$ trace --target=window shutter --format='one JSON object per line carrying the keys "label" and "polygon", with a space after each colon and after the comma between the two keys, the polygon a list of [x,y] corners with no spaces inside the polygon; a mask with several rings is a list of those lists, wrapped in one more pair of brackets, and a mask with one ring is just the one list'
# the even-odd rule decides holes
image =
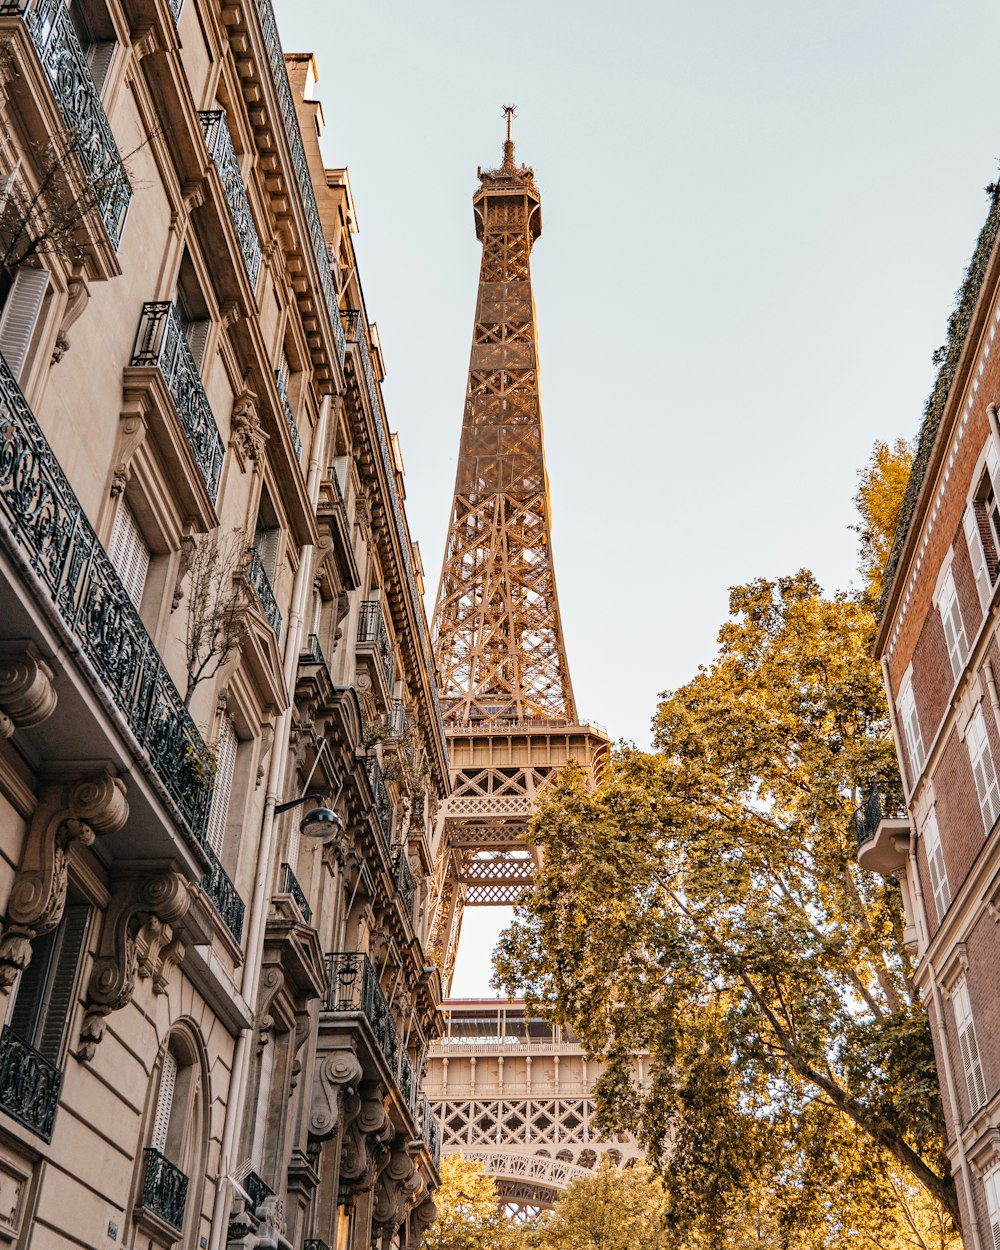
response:
{"label": "window shutter", "polygon": [[87,57],[88,66],[99,96],[103,90],[117,46],[114,40],[94,42],[88,50]]}
{"label": "window shutter", "polygon": [[963,524],[980,600],[984,609],[989,603],[992,596],[992,589],[986,565],[986,559],[974,503],[970,502],[967,507],[963,519]]}
{"label": "window shutter", "polygon": [[969,1100],[970,1115],[986,1102],[986,1091],[978,1045],[966,979],[962,977],[956,984],[953,994],[953,1004],[959,1043]]}
{"label": "window shutter", "polygon": [[82,951],[87,931],[90,909],[85,903],[67,904],[58,932],[52,971],[37,1033],[36,1047],[43,1056],[56,1066],[60,1063],[62,1046],[73,1003]]}
{"label": "window shutter", "polygon": [[159,1088],[152,1132],[150,1139],[150,1146],[163,1154],[166,1147],[177,1074],[177,1065],[175,1057],[168,1046],[164,1053],[161,1066]]}
{"label": "window shutter", "polygon": [[988,831],[995,822],[1000,811],[1000,785],[989,745],[982,708],[978,707],[970,720],[966,735],[966,740],[985,827]]}
{"label": "window shutter", "polygon": [[10,1029],[31,1045],[35,1044],[37,1029],[45,997],[45,989],[52,964],[55,947],[56,931],[51,931],[33,940],[32,946],[32,959],[20,975],[9,1021]]}
{"label": "window shutter", "polygon": [[928,867],[938,922],[942,921],[950,903],[950,892],[936,814],[933,808],[928,816],[923,830]]}
{"label": "window shutter", "polygon": [[950,567],[943,580],[939,593],[938,604],[953,674],[956,681],[961,674],[968,656],[968,646],[953,574]]}
{"label": "window shutter", "polygon": [[0,350],[16,380],[21,381],[24,367],[49,283],[49,273],[43,269],[31,269],[23,266],[18,269],[6,303],[0,316]]}
{"label": "window shutter", "polygon": [[924,760],[923,745],[911,682],[908,678],[901,688],[898,700],[898,707],[906,738],[912,775],[911,784],[915,782],[923,767]]}
{"label": "window shutter", "polygon": [[258,520],[254,538],[254,545],[263,568],[269,580],[274,581],[280,534],[280,528],[264,528]]}
{"label": "window shutter", "polygon": [[1000,1165],[987,1172],[983,1179],[990,1225],[991,1239],[993,1250],[1000,1250]]}
{"label": "window shutter", "polygon": [[207,831],[208,841],[217,858],[221,856],[224,839],[235,768],[238,741],[231,718],[224,717],[216,750],[216,769],[213,795]]}
{"label": "window shutter", "polygon": [[202,320],[190,321],[184,324],[184,332],[192,355],[200,374],[203,370],[208,336],[212,321],[206,319]]}
{"label": "window shutter", "polygon": [[151,554],[131,510],[123,499],[117,511],[109,543],[108,554],[123,583],[125,590],[133,604],[138,608],[141,603],[143,589],[150,562]]}

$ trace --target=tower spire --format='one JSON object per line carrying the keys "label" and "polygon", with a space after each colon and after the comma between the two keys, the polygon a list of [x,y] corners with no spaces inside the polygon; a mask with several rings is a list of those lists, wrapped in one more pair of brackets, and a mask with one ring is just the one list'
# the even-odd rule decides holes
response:
{"label": "tower spire", "polygon": [[503,171],[512,173],[516,171],[514,159],[514,143],[512,137],[512,121],[516,114],[516,105],[504,105],[503,110],[506,116],[506,139],[504,145]]}

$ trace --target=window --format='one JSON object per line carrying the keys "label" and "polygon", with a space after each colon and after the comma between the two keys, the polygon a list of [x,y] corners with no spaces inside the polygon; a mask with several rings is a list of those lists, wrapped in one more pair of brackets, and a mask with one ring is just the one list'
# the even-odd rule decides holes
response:
{"label": "window", "polygon": [[984,716],[980,705],[970,720],[966,733],[966,739],[985,828],[990,830],[1000,814],[1000,788],[988,740]]}
{"label": "window", "polygon": [[273,584],[276,572],[281,531],[273,505],[265,490],[261,497],[255,527],[253,545],[268,580]]}
{"label": "window", "polygon": [[179,273],[174,301],[178,320],[199,373],[204,374],[208,337],[212,324],[208,308],[189,255],[185,252]]}
{"label": "window", "polygon": [[923,831],[928,868],[938,923],[942,921],[950,903],[950,892],[936,814],[933,808],[927,818]]}
{"label": "window", "polygon": [[102,92],[110,69],[117,45],[115,34],[107,9],[102,0],[69,0],[69,15],[98,93]]}
{"label": "window", "polygon": [[984,1174],[983,1181],[989,1219],[991,1244],[994,1250],[1000,1250],[1000,1164]]}
{"label": "window", "polygon": [[26,362],[48,288],[49,280],[48,272],[41,268],[32,268],[22,265],[17,270],[0,313],[0,350],[11,372],[17,381],[22,381]]}
{"label": "window", "polygon": [[937,596],[937,605],[940,613],[953,674],[956,682],[960,676],[968,658],[968,645],[956,589],[953,573],[950,566],[942,579]]}
{"label": "window", "polygon": [[213,794],[207,830],[207,839],[217,858],[221,858],[231,796],[238,746],[238,741],[231,717],[225,716],[222,722],[219,739],[216,748],[216,768]]}
{"label": "window", "polygon": [[911,770],[911,786],[923,768],[924,760],[924,751],[913,691],[911,678],[908,673],[902,684],[897,702],[899,714],[905,735]]}
{"label": "window", "polygon": [[35,939],[32,944],[32,958],[20,977],[9,1020],[10,1029],[56,1066],[61,1062],[63,1045],[76,991],[82,952],[87,930],[90,910],[86,903],[67,902],[60,924],[52,931]]}
{"label": "window", "polygon": [[963,523],[981,603],[985,607],[992,597],[992,591],[1000,573],[1000,457],[992,437],[986,446],[986,465],[973,498],[968,505],[963,519]]}
{"label": "window", "polygon": [[140,605],[151,556],[134,515],[123,499],[116,514],[108,548],[108,555],[120,577],[131,601],[138,609]]}
{"label": "window", "polygon": [[986,1090],[966,979],[963,975],[955,985],[952,995],[952,1001],[969,1102],[970,1115],[986,1102]]}

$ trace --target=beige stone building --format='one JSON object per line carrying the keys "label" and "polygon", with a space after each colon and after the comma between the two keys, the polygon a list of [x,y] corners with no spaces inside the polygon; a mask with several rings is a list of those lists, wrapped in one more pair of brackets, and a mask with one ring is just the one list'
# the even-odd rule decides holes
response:
{"label": "beige stone building", "polygon": [[282,56],[270,0],[218,6],[199,0],[0,0],[0,1011],[0,1244],[28,1250],[266,1247],[301,1250],[413,1250],[432,1215],[439,1135],[417,1084],[439,1022],[440,976],[425,954],[429,832],[449,783],[446,750],[421,599],[421,571],[402,508],[402,461],[382,408],[379,338],[368,322],[353,249],[354,209],[347,171],[323,169],[311,58]]}

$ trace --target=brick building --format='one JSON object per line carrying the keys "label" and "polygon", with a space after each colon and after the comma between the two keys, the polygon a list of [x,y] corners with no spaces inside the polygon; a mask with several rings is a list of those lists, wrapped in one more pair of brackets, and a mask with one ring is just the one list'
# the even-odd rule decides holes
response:
{"label": "brick building", "polygon": [[888,810],[878,795],[858,814],[859,861],[866,868],[900,878],[918,985],[931,1019],[946,1118],[947,1148],[958,1189],[966,1245],[974,1250],[991,1250],[1000,1244],[1000,797],[1000,641],[998,635],[1000,549],[1000,250],[997,246],[1000,203],[995,191],[951,326],[945,359],[928,405],[886,580],[877,645],[892,713],[908,817]]}

